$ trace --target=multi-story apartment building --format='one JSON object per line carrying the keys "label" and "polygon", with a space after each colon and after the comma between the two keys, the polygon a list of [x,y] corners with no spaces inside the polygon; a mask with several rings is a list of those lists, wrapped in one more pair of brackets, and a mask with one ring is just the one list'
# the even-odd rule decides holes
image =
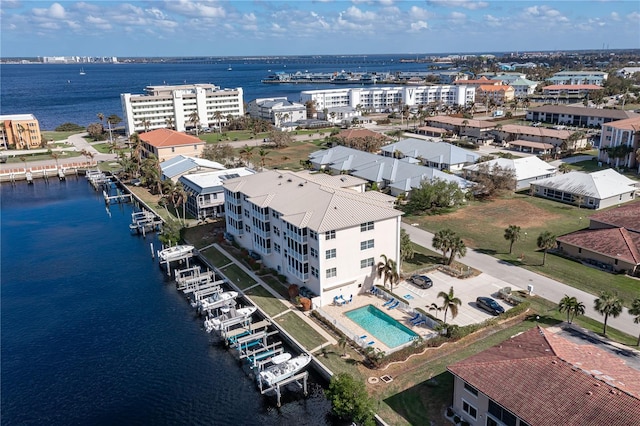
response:
{"label": "multi-story apartment building", "polygon": [[606,72],[596,71],[560,71],[547,80],[556,85],[593,85],[602,86],[609,76]]}
{"label": "multi-story apartment building", "polygon": [[515,92],[514,88],[508,85],[481,85],[476,90],[476,102],[481,103],[488,103],[492,101],[497,105],[504,105],[515,98]]}
{"label": "multi-story apartment building", "polygon": [[144,94],[139,95],[127,93],[121,94],[121,99],[126,129],[128,134],[162,128],[167,128],[179,131],[185,131],[188,127],[193,128],[201,126],[206,127],[214,127],[223,125],[228,122],[228,117],[239,117],[244,115],[243,88],[223,89],[212,84],[193,84],[191,85],[175,85],[147,86]]}
{"label": "multi-story apartment building", "polygon": [[465,106],[474,101],[475,95],[475,88],[470,86],[440,85],[427,86],[378,87],[364,88],[340,88],[324,90],[301,91],[301,102],[314,101],[317,110],[320,111],[326,108],[343,107],[347,106],[364,111],[383,112],[400,108],[404,105],[412,106],[417,105],[427,105],[431,103],[439,103],[452,106],[457,105]]}
{"label": "multi-story apartment building", "polygon": [[12,115],[0,115],[0,121],[1,125],[0,130],[1,135],[0,148],[5,149],[14,148],[19,150],[40,147],[43,143],[38,121],[33,114],[14,114]]}
{"label": "multi-story apartment building", "polygon": [[256,99],[248,103],[247,112],[251,117],[258,118],[269,121],[273,124],[278,127],[283,123],[289,123],[307,119],[307,113],[305,105],[298,103],[294,103],[290,101],[285,97],[278,97],[276,98],[266,98]]}
{"label": "multi-story apartment building", "polygon": [[158,129],[140,134],[141,148],[141,153],[144,158],[148,158],[153,155],[157,158],[160,163],[174,158],[181,155],[183,156],[200,157],[206,143],[198,138],[190,135],[168,129]]}
{"label": "multi-story apartment building", "polygon": [[639,163],[636,156],[640,146],[640,116],[607,123],[602,125],[602,129],[600,141],[599,161],[605,162],[613,166],[626,168],[639,167]]}
{"label": "multi-story apartment building", "polygon": [[305,286],[318,296],[312,299],[315,307],[331,303],[334,297],[342,294],[346,297],[364,292],[377,281],[376,266],[383,254],[394,260],[399,260],[401,212],[393,208],[393,198],[376,193],[363,192],[363,183],[358,179],[356,183],[349,176],[286,172],[273,170],[223,181],[224,190],[226,229],[240,246],[259,253],[265,266],[272,268],[285,276],[290,283]]}

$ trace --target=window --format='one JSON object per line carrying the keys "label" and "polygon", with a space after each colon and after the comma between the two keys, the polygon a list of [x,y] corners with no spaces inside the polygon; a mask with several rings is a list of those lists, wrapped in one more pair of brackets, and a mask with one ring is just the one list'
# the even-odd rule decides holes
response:
{"label": "window", "polygon": [[279,228],[274,226],[273,231],[274,229],[274,233],[276,236],[280,236],[280,232]]}
{"label": "window", "polygon": [[363,241],[360,244],[360,249],[363,250],[374,248],[374,241],[372,238],[371,240]]}
{"label": "window", "polygon": [[467,383],[464,383],[464,389],[475,396],[479,395],[478,394],[478,390]]}
{"label": "window", "polygon": [[250,232],[250,228],[249,225],[245,225],[245,230],[246,232]]}
{"label": "window", "polygon": [[328,240],[335,239],[336,237],[336,231],[334,230],[330,231],[328,231],[325,235],[325,239]]}
{"label": "window", "polygon": [[312,257],[316,258],[318,257],[318,253],[317,249],[316,249],[312,247],[310,249],[310,253]]}
{"label": "window", "polygon": [[309,237],[315,240],[317,240],[318,239],[317,234],[316,232],[309,230]]}
{"label": "window", "polygon": [[489,400],[489,404],[488,411],[492,416],[503,423],[507,426],[516,426],[516,417],[511,413],[503,408],[492,400]]}
{"label": "window", "polygon": [[336,257],[336,250],[335,248],[326,251],[326,259],[331,259]]}
{"label": "window", "polygon": [[330,278],[338,276],[337,275],[337,268],[331,268],[326,270],[326,278]]}
{"label": "window", "polygon": [[374,262],[374,258],[369,258],[361,260],[361,264],[360,265],[361,269],[367,268],[373,266]]}
{"label": "window", "polygon": [[477,417],[477,409],[471,405],[466,401],[463,398],[462,403],[462,405],[463,411],[473,418],[474,419],[478,418]]}
{"label": "window", "polygon": [[275,243],[274,244],[274,249],[276,253],[280,253],[281,251],[281,246],[279,244]]}
{"label": "window", "polygon": [[318,278],[319,274],[318,273],[318,269],[314,268],[316,267],[311,266],[311,274],[313,277]]}
{"label": "window", "polygon": [[369,231],[374,229],[374,222],[367,222],[361,224],[361,232]]}

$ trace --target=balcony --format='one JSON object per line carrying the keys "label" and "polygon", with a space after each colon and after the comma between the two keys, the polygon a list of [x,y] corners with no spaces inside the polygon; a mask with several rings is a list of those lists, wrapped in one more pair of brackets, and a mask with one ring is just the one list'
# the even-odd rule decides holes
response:
{"label": "balcony", "polygon": [[254,234],[255,234],[267,239],[271,238],[271,232],[269,231],[264,231],[254,226],[252,229]]}
{"label": "balcony", "polygon": [[299,234],[291,232],[288,232],[284,235],[289,238],[290,238],[295,241],[301,243],[306,244],[308,239],[308,236],[299,235]]}
{"label": "balcony", "polygon": [[291,257],[301,262],[308,262],[309,258],[308,254],[303,254],[293,251],[294,250],[289,250],[288,253]]}

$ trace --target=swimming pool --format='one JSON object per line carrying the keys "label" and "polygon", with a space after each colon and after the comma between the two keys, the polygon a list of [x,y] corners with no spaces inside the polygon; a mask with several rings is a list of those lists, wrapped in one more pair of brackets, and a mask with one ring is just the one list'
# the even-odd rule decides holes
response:
{"label": "swimming pool", "polygon": [[391,349],[411,341],[418,337],[418,335],[379,309],[372,305],[368,305],[361,308],[346,312],[345,315],[373,336]]}

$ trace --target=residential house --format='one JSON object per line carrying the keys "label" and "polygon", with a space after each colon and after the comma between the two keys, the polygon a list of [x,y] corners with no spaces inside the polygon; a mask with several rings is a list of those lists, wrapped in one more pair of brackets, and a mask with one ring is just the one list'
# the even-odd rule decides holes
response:
{"label": "residential house", "polygon": [[307,175],[284,171],[266,171],[252,175],[224,180],[226,230],[241,247],[254,251],[261,255],[263,264],[285,276],[289,283],[305,286],[317,296],[311,299],[315,308],[334,302],[334,297],[341,295],[346,298],[367,291],[377,282],[376,265],[383,254],[394,261],[400,257],[400,228],[402,212],[391,207],[392,198],[376,192],[360,192],[343,188],[342,176],[324,177],[323,183],[317,183]]}
{"label": "residential house", "polygon": [[[174,129],[178,131],[184,131],[188,128],[205,127],[216,127],[225,125],[229,117],[242,117],[244,113],[243,88],[223,89],[212,84],[190,84],[188,85],[170,85],[146,86],[144,94],[133,94],[127,93],[121,94],[121,99],[125,125],[127,134],[163,128]],[[192,120],[197,117],[197,121]]]}
{"label": "residential house", "polygon": [[588,229],[578,231],[557,237],[558,249],[562,253],[609,271],[624,272],[637,277],[640,273],[640,203],[633,202],[596,213],[590,217],[590,225]]}
{"label": "residential house", "polygon": [[245,167],[240,168],[226,169],[194,174],[184,174],[178,180],[183,186],[187,194],[186,209],[188,213],[199,220],[203,220],[209,218],[221,217],[224,212],[224,189],[222,184],[226,180],[257,173],[253,170]]}
{"label": "residential house", "polygon": [[273,98],[264,98],[256,99],[250,102],[247,107],[247,113],[252,117],[262,119],[271,122],[274,126],[279,127],[284,123],[307,119],[307,113],[305,105],[289,101],[286,97],[275,97]]}
{"label": "residential house", "polygon": [[476,102],[484,104],[488,104],[492,102],[496,105],[504,105],[515,99],[515,91],[513,87],[508,85],[481,85],[476,90]]}
{"label": "residential house", "polygon": [[628,111],[613,109],[608,109],[590,108],[560,105],[545,105],[527,110],[526,119],[531,121],[585,127],[601,127],[603,124],[634,117],[640,117],[638,114]]}
{"label": "residential house", "polygon": [[447,116],[436,116],[432,117],[427,117],[425,121],[429,127],[441,128],[451,132],[461,137],[467,137],[474,140],[481,140],[483,141],[493,139],[492,132],[496,125],[497,124],[486,120],[478,120]]}
{"label": "residential house", "polygon": [[169,179],[177,182],[180,177],[186,174],[194,174],[215,171],[225,170],[225,166],[217,162],[195,157],[191,157],[182,155],[178,155],[170,159],[164,161],[160,164],[162,175],[162,180]]}
{"label": "residential house", "polygon": [[608,73],[600,71],[562,71],[554,74],[548,81],[555,85],[593,85],[602,86],[608,77]]}
{"label": "residential house", "polygon": [[[525,78],[521,78],[511,81],[506,81],[504,82],[514,89],[514,94],[515,98],[519,99],[529,97],[527,96],[533,95],[539,83],[534,81],[529,80]],[[496,77],[496,78],[500,79],[500,76]]]}
{"label": "residential house", "polygon": [[600,149],[598,157],[599,161],[609,164],[615,167],[631,168],[637,167],[640,172],[640,162],[638,156],[640,148],[640,116],[636,115],[634,117],[607,123],[603,125],[600,140]]}
{"label": "residential house", "polygon": [[321,111],[318,111],[317,114],[318,119],[325,120],[333,124],[339,124],[348,125],[352,124],[355,118],[361,119],[361,113],[353,107],[347,106],[341,106],[339,107],[334,107],[326,108]]}
{"label": "residential house", "polygon": [[506,143],[514,141],[523,141],[541,142],[552,145],[556,148],[561,149],[578,149],[586,147],[588,139],[587,135],[567,130],[561,130],[551,129],[544,127],[539,127],[516,125],[506,125],[497,127],[493,132],[498,140]]}
{"label": "residential house", "polygon": [[639,73],[640,73],[640,67],[625,67],[616,71],[616,73],[615,73],[617,77],[626,78],[631,78],[634,74]]}
{"label": "residential house", "polygon": [[423,181],[431,182],[438,180],[455,183],[464,191],[474,186],[472,182],[449,173],[443,172],[437,169],[416,164],[419,160],[410,158],[398,159],[365,152],[342,146],[337,146],[327,150],[321,150],[310,154],[309,158],[313,168],[317,170],[327,170],[334,174],[347,174],[364,179],[381,190],[388,188],[392,196],[409,195],[410,190],[421,185]]}
{"label": "residential house", "polygon": [[33,114],[13,114],[11,115],[0,115],[0,121],[1,125],[0,130],[2,137],[0,149],[11,149],[25,150],[42,147],[42,136],[40,130],[38,121]]}
{"label": "residential house", "polygon": [[579,84],[571,85],[559,84],[554,85],[549,85],[542,88],[542,92],[544,96],[580,96],[578,97],[586,96],[594,92],[602,90],[602,87],[597,85],[591,84]]}
{"label": "residential house", "polygon": [[449,366],[448,370],[454,375],[453,411],[472,426],[510,426],[605,425],[628,426],[637,425],[640,417],[640,373],[637,366],[630,361],[632,350],[612,345],[581,333],[577,330],[553,332],[549,329],[535,327],[486,350]]}
{"label": "residential house", "polygon": [[142,155],[146,158],[153,154],[161,164],[164,161],[169,160],[179,155],[198,157],[202,152],[206,143],[198,138],[176,131],[162,128],[139,134],[142,147]]}
{"label": "residential house", "polygon": [[505,158],[499,158],[492,160],[463,167],[466,176],[470,176],[481,171],[486,166],[490,175],[496,166],[501,170],[513,170],[515,175],[515,190],[518,191],[529,188],[530,183],[553,176],[557,173],[557,168],[543,161],[535,156],[524,157],[511,159]]}
{"label": "residential house", "polygon": [[590,173],[574,171],[531,183],[531,193],[538,196],[594,209],[600,209],[633,201],[640,186],[639,182],[630,179],[612,169],[607,169]]}
{"label": "residential house", "polygon": [[454,171],[460,171],[463,166],[475,163],[480,158],[480,154],[456,146],[442,141],[434,142],[421,139],[410,138],[401,140],[398,142],[381,147],[383,157],[402,158],[408,157],[417,160],[423,165],[441,170]]}

